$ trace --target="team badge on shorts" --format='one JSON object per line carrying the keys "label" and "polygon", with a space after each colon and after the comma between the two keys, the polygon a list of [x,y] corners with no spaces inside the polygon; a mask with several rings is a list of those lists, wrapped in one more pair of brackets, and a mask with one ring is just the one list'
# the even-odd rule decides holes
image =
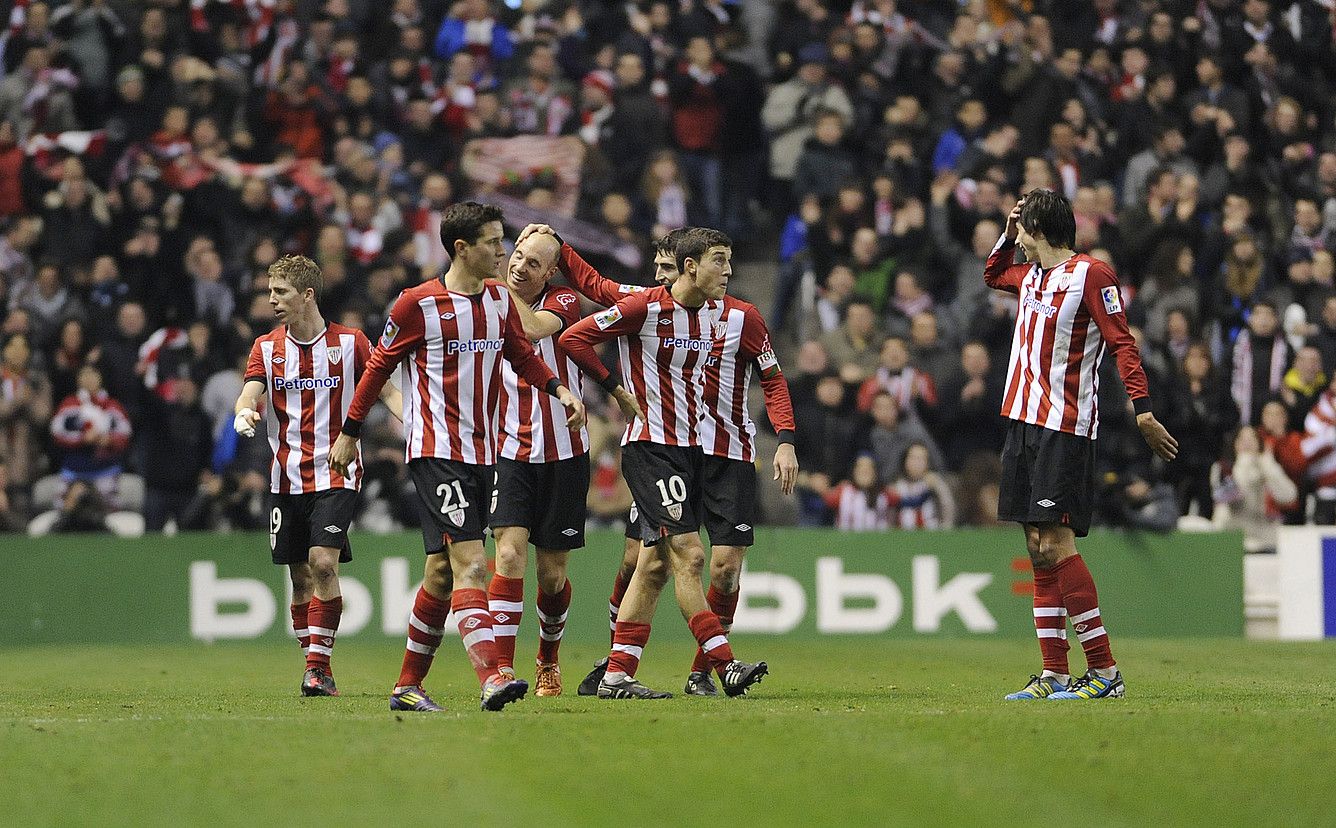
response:
{"label": "team badge on shorts", "polygon": [[465,514],[463,509],[456,509],[448,511],[447,518],[457,527],[462,527],[465,519]]}
{"label": "team badge on shorts", "polygon": [[337,364],[341,363],[342,353],[341,345],[327,348],[328,357],[330,364]]}
{"label": "team badge on shorts", "polygon": [[680,520],[682,515],[682,504],[678,503],[674,503],[667,506],[667,510],[670,517],[674,520]]}

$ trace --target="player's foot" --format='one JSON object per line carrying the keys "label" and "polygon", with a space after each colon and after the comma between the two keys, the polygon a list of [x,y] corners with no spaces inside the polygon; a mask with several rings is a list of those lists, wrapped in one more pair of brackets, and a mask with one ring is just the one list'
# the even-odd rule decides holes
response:
{"label": "player's foot", "polygon": [[522,699],[527,692],[529,686],[526,681],[513,678],[502,673],[498,673],[487,681],[483,686],[481,693],[481,709],[485,711],[499,711],[507,704]]}
{"label": "player's foot", "polygon": [[1094,670],[1088,670],[1086,674],[1080,678],[1073,681],[1069,687],[1062,691],[1054,693],[1048,696],[1048,700],[1067,700],[1072,699],[1087,700],[1105,698],[1120,698],[1124,696],[1125,686],[1120,670],[1111,678],[1100,677]]}
{"label": "player's foot", "polygon": [[390,698],[389,708],[393,711],[433,712],[444,712],[443,708],[436,704],[425,692],[422,687],[414,685],[395,689]]}
{"label": "player's foot", "polygon": [[496,668],[500,674],[512,680],[517,677],[514,668],[511,666],[504,666]]}
{"label": "player's foot", "polygon": [[747,663],[735,659],[726,665],[721,676],[724,691],[727,696],[734,697],[745,694],[750,686],[760,682],[768,672],[768,667],[765,662]]}
{"label": "player's foot", "polygon": [[599,685],[605,675],[608,663],[608,658],[604,657],[598,661],[588,675],[582,680],[577,689],[577,695],[582,696],[593,696],[598,694]]}
{"label": "player's foot", "polygon": [[630,676],[622,675],[620,679],[609,679],[605,674],[598,685],[597,694],[600,699],[667,699],[672,697],[672,693],[661,691],[655,691],[642,684]]}
{"label": "player's foot", "polygon": [[684,694],[696,696],[718,696],[718,690],[708,672],[692,671],[688,676],[684,690]]}
{"label": "player's foot", "polygon": [[1006,695],[1003,700],[1042,700],[1057,692],[1066,690],[1067,686],[1059,682],[1056,677],[1031,675],[1028,683],[1019,691]]}
{"label": "player's foot", "polygon": [[318,668],[309,668],[305,672],[301,685],[301,691],[303,695],[308,697],[323,696],[340,696],[332,676]]}
{"label": "player's foot", "polygon": [[558,664],[552,663],[537,662],[535,677],[536,690],[535,695],[541,697],[553,697],[562,695],[562,680]]}

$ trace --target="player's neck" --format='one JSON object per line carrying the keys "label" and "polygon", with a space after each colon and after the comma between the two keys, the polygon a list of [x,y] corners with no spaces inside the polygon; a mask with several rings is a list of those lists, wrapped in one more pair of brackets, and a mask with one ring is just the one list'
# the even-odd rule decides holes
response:
{"label": "player's neck", "polygon": [[693,309],[702,307],[709,297],[693,283],[679,278],[671,287],[670,292],[675,301],[684,306]]}
{"label": "player's neck", "polygon": [[1074,251],[1068,248],[1059,248],[1051,247],[1042,243],[1040,247],[1037,251],[1037,261],[1041,268],[1046,270],[1056,266],[1066,261],[1076,254]]}
{"label": "player's neck", "polygon": [[291,338],[300,344],[306,344],[315,340],[326,327],[326,323],[320,313],[316,311],[303,317],[299,317],[289,321],[287,326],[288,334]]}
{"label": "player's neck", "polygon": [[482,292],[484,277],[476,274],[456,261],[449,268],[442,278],[445,287],[451,291],[469,295],[475,295]]}

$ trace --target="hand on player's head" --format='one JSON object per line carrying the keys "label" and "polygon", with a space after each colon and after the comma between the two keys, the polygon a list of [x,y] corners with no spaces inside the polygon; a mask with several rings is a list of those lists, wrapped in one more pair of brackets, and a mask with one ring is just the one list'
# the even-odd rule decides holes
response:
{"label": "hand on player's head", "polygon": [[516,239],[516,247],[531,235],[535,233],[539,233],[551,235],[555,235],[555,231],[549,225],[532,223],[524,228]]}

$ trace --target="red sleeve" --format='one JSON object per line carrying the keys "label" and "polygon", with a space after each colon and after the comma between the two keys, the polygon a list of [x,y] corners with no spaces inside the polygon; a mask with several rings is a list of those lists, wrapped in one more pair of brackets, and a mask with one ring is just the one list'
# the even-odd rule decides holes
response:
{"label": "red sleeve", "polygon": [[357,382],[356,389],[343,429],[351,437],[358,437],[361,423],[375,404],[384,385],[395,368],[424,342],[424,324],[421,309],[406,293],[401,293],[396,300],[378,344],[368,357],[364,373]]}
{"label": "red sleeve", "polygon": [[631,295],[646,290],[640,286],[620,284],[604,277],[590,265],[569,245],[563,243],[559,257],[559,265],[571,286],[577,291],[594,303],[607,307],[611,307]]}
{"label": "red sleeve", "polygon": [[749,306],[745,312],[740,345],[743,355],[755,361],[760,374],[760,380],[768,419],[782,442],[794,442],[795,423],[792,405],[786,381],[774,352],[767,327],[762,316],[754,306]]}
{"label": "red sleeve", "polygon": [[580,319],[580,303],[578,294],[572,289],[565,287],[554,287],[548,291],[541,306],[538,310],[552,313],[560,320],[561,326],[556,335],[560,333]]}
{"label": "red sleeve", "polygon": [[856,398],[856,407],[858,411],[865,413],[870,410],[873,400],[882,388],[881,382],[878,377],[874,375],[865,380],[860,386]]}
{"label": "red sleeve", "polygon": [[253,344],[249,357],[244,377],[244,381],[256,380],[262,382],[267,382],[267,372],[263,360],[262,352],[260,344],[263,338],[257,338]]}
{"label": "red sleeve", "polygon": [[359,330],[355,332],[355,352],[354,373],[355,381],[360,380],[365,372],[371,351],[371,346],[369,340],[363,332]]}
{"label": "red sleeve", "polygon": [[[548,383],[557,378],[548,365],[537,355],[532,341],[525,335],[520,317],[519,311],[512,307],[508,307],[504,326],[502,330],[503,354],[515,369],[516,373],[534,387],[552,393]],[[496,295],[503,298],[506,302],[513,303],[513,299],[505,288],[496,288]]]}
{"label": "red sleeve", "polygon": [[1018,293],[1024,276],[1030,269],[1030,264],[1014,264],[1016,244],[1014,240],[1010,240],[1003,236],[999,240],[985,263],[984,280],[989,287],[1013,293]]}
{"label": "red sleeve", "polygon": [[1083,304],[1097,325],[1102,336],[1114,353],[1121,378],[1129,397],[1133,400],[1136,412],[1140,414],[1150,410],[1148,382],[1142,366],[1137,346],[1129,330],[1117,277],[1109,266],[1102,262],[1093,262],[1087,270]]}
{"label": "red sleeve", "polygon": [[624,299],[608,310],[583,318],[560,335],[559,344],[579,367],[601,385],[605,385],[609,379],[610,373],[600,360],[595,349],[599,344],[639,330],[648,314],[648,298],[643,292]]}

